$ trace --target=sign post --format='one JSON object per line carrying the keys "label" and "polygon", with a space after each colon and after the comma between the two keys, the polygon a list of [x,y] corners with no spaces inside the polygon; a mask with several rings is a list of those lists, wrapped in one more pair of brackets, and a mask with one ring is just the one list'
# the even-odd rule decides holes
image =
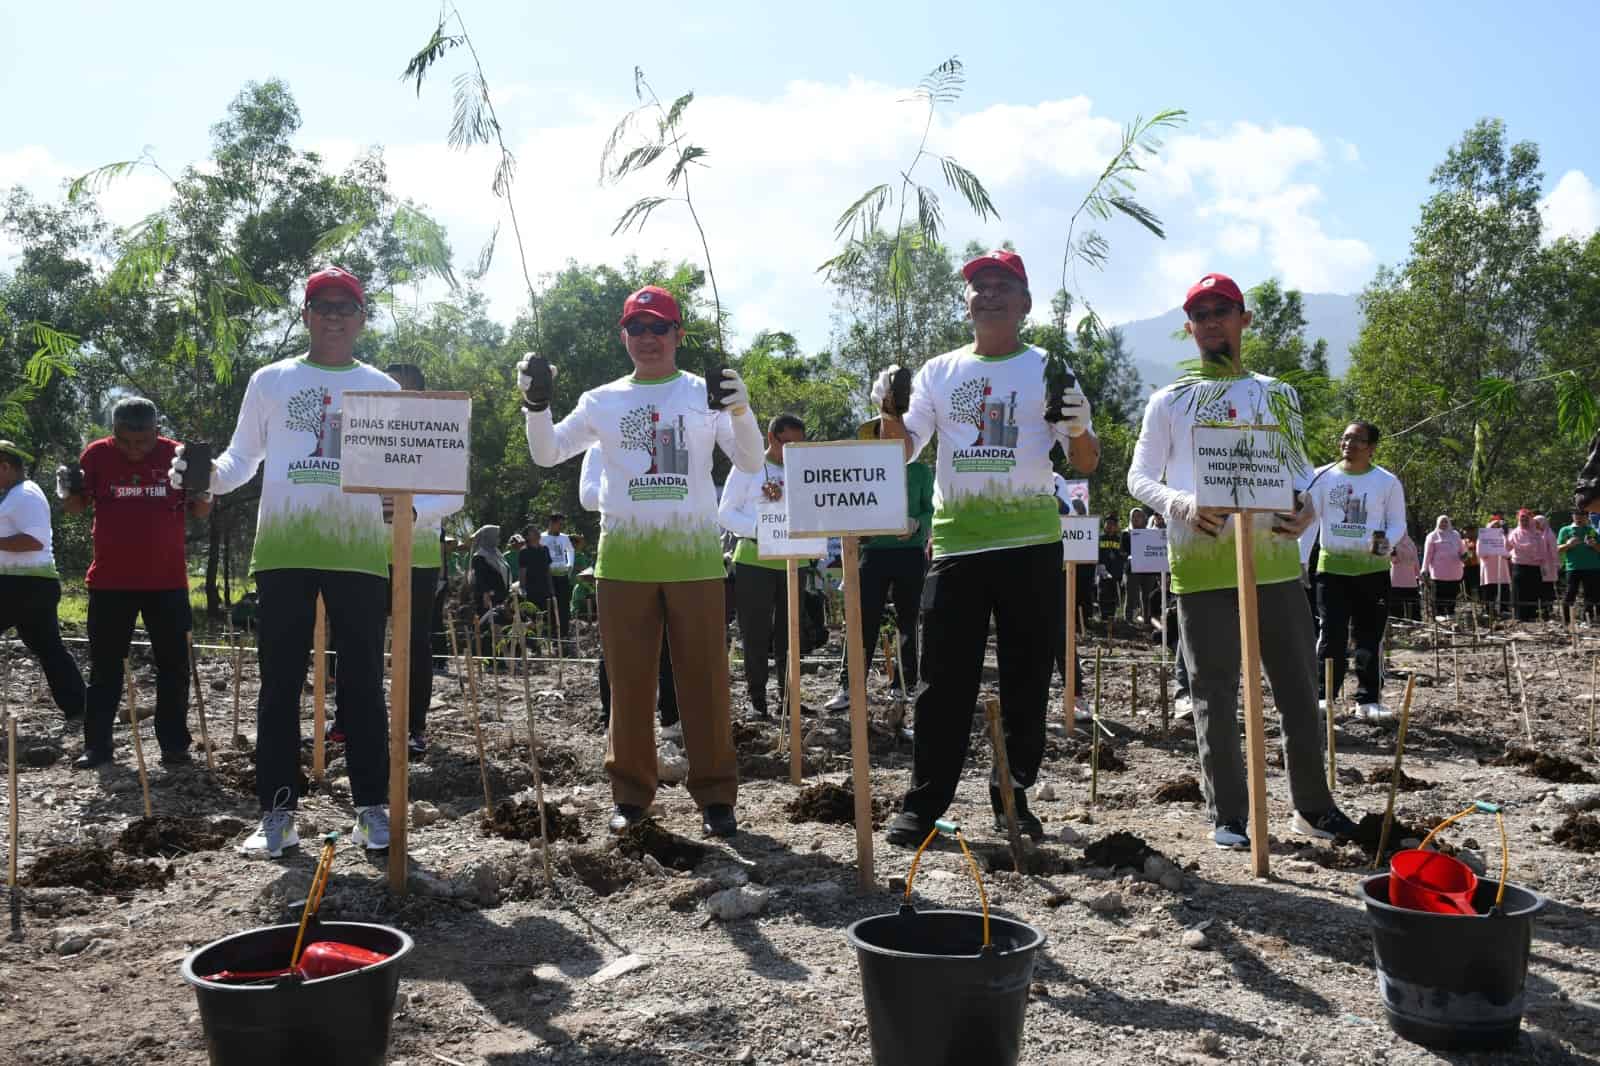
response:
{"label": "sign post", "polygon": [[786,444],[784,451],[785,483],[784,503],[792,536],[841,537],[846,619],[846,657],[850,690],[853,785],[858,855],[858,886],[865,892],[874,886],[871,797],[864,659],[859,576],[859,537],[905,533],[908,526],[904,441],[892,439]]}
{"label": "sign post", "polygon": [[326,606],[320,593],[317,598],[313,645],[313,779],[321,783],[325,775],[325,723],[327,624]]}
{"label": "sign post", "polygon": [[1075,708],[1078,696],[1076,684],[1077,628],[1077,569],[1079,563],[1098,563],[1099,516],[1069,514],[1060,516],[1062,532],[1063,562],[1066,578],[1063,710],[1066,731],[1069,735],[1076,729]]}
{"label": "sign post", "polygon": [[799,565],[801,560],[811,560],[826,555],[827,538],[789,538],[787,507],[781,499],[760,505],[757,514],[757,537],[758,559],[784,559],[786,563],[787,637],[786,692],[789,714],[790,782],[800,786],[803,776],[800,683],[801,670]]}
{"label": "sign post", "polygon": [[1197,427],[1194,431],[1198,507],[1228,510],[1235,526],[1242,678],[1244,697],[1252,875],[1266,877],[1269,866],[1263,701],[1260,673],[1259,609],[1253,549],[1253,513],[1290,513],[1295,508],[1292,474],[1275,426],[1242,426],[1234,427]]}
{"label": "sign post", "polygon": [[388,869],[389,891],[402,895],[407,887],[408,769],[411,583],[413,551],[413,494],[465,494],[468,488],[471,400],[467,392],[379,391],[345,393],[341,471],[343,492],[393,495],[392,624],[396,636],[390,661],[390,790],[391,834]]}
{"label": "sign post", "polygon": [[1167,633],[1167,588],[1170,569],[1166,528],[1147,527],[1130,530],[1130,569],[1132,573],[1157,573],[1160,591],[1161,633],[1161,678],[1160,699],[1163,735],[1168,731],[1168,713],[1166,675],[1169,668]]}

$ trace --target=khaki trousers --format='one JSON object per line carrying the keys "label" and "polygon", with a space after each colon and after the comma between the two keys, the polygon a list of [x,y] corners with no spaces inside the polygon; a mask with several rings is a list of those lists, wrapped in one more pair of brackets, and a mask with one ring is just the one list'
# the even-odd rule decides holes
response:
{"label": "khaki trousers", "polygon": [[615,803],[649,807],[658,787],[655,723],[660,645],[664,625],[671,655],[685,747],[690,766],[686,788],[700,806],[736,803],[737,761],[731,729],[723,581],[638,582],[601,579],[596,583],[601,635],[612,694],[612,710],[605,763]]}

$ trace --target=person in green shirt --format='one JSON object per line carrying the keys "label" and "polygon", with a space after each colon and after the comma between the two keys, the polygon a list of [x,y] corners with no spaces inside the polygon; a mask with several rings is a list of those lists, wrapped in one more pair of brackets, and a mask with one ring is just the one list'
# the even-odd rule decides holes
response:
{"label": "person in green shirt", "polygon": [[1600,598],[1600,534],[1590,525],[1586,511],[1575,509],[1572,513],[1572,522],[1557,533],[1557,552],[1566,575],[1566,587],[1563,599],[1563,622],[1571,626],[1571,608],[1581,587],[1585,604],[1582,625],[1587,628],[1594,617]]}
{"label": "person in green shirt", "polygon": [[[927,567],[926,545],[933,518],[934,475],[931,467],[921,461],[906,464],[908,533],[873,537],[865,542],[859,570],[863,629],[865,669],[870,670],[886,603],[892,595],[900,646],[898,667],[901,690],[909,694],[917,686],[919,675],[918,648],[918,616]],[[824,706],[831,711],[843,711],[849,707],[848,656],[841,656],[838,691]],[[885,422],[877,420],[878,436],[905,439],[903,422],[884,433]]]}

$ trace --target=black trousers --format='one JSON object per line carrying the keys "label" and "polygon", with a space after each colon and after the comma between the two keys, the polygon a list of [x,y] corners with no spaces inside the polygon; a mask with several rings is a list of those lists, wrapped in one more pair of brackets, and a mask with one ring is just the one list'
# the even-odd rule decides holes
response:
{"label": "black trousers", "polygon": [[68,719],[80,718],[85,712],[85,686],[78,665],[62,641],[57,616],[60,597],[60,582],[56,577],[0,575],[0,636],[14,626],[23,645],[38,658],[55,703]]}
{"label": "black trousers", "polygon": [[1584,601],[1584,618],[1591,619],[1595,616],[1600,600],[1600,570],[1569,570],[1565,572],[1566,586],[1563,596],[1563,623],[1570,622],[1571,607],[1576,600],[1579,591],[1582,590]]}
{"label": "black trousers", "polygon": [[[668,727],[680,721],[672,663],[668,641],[663,636],[658,678],[657,700],[659,720],[662,727]],[[598,682],[602,711],[601,722],[608,725],[611,715],[611,690],[602,646],[598,664]]]}
{"label": "black trousers", "polygon": [[1522,621],[1533,620],[1538,614],[1538,604],[1541,597],[1543,581],[1541,567],[1535,564],[1513,564],[1511,570],[1513,597],[1516,618]]}
{"label": "black trousers", "polygon": [[1122,583],[1119,577],[1107,577],[1097,581],[1097,593],[1099,616],[1109,623],[1115,619],[1121,602],[1122,594]]}
{"label": "black trousers", "polygon": [[787,622],[786,570],[739,563],[735,567],[736,610],[743,646],[748,697],[754,710],[763,714],[767,707],[766,691],[769,674],[769,652],[778,663],[777,678],[780,699],[786,686]]}
{"label": "black trousers", "polygon": [[[892,597],[897,629],[900,637],[899,674],[905,691],[909,693],[917,686],[919,677],[917,644],[920,605],[927,569],[927,562],[923,549],[918,546],[903,548],[875,548],[865,553],[859,568],[860,591],[863,633],[857,636],[865,643],[863,661],[865,670],[871,670],[886,602]],[[841,686],[848,684],[848,656],[840,665],[839,682]]]}
{"label": "black trousers", "polygon": [[187,589],[148,591],[90,589],[87,627],[91,665],[84,732],[85,748],[110,752],[113,745],[113,727],[124,686],[124,660],[128,655],[136,619],[141,617],[150,640],[156,671],[155,733],[163,753],[187,752],[193,741],[186,722],[189,695],[190,675],[186,635],[192,627],[192,613]]}
{"label": "black trousers", "polygon": [[1390,617],[1415,621],[1421,620],[1421,606],[1419,589],[1415,586],[1407,587],[1391,586],[1389,597],[1389,607]]}
{"label": "black trousers", "polygon": [[[1336,692],[1341,686],[1347,669],[1346,651],[1353,637],[1355,645],[1356,703],[1379,702],[1382,690],[1381,645],[1387,618],[1387,599],[1390,588],[1388,573],[1379,572],[1365,575],[1343,575],[1319,573],[1317,577],[1319,631],[1317,639],[1318,683],[1322,688],[1326,668],[1321,661],[1333,659],[1333,680]],[[1330,698],[1330,693],[1318,692],[1322,699]]]}
{"label": "black trousers", "polygon": [[991,615],[995,621],[1003,725],[1011,777],[1019,788],[1033,785],[1043,756],[1051,661],[1051,639],[1060,609],[1061,547],[1054,541],[1046,544],[937,558],[928,570],[922,601],[922,680],[926,686],[915,702],[913,784],[903,800],[903,808],[931,821],[943,815],[952,801],[967,757]]}
{"label": "black trousers", "polygon": [[355,806],[385,805],[388,787],[387,717],[383,680],[384,619],[388,583],[379,576],[360,573],[292,568],[257,572],[259,655],[262,683],[257,710],[256,766],[258,799],[264,811],[297,807],[298,793],[301,698],[313,642],[317,594],[324,596],[331,644],[337,644],[339,718],[346,735],[346,759]]}
{"label": "black trousers", "polygon": [[560,640],[564,643],[569,642],[571,637],[571,609],[570,605],[572,584],[569,576],[552,574],[551,581],[556,608]]}
{"label": "black trousers", "polygon": [[418,568],[412,569],[409,632],[410,637],[408,731],[412,735],[425,734],[427,715],[433,692],[433,650],[434,595],[438,578],[438,567]]}
{"label": "black trousers", "polygon": [[1453,617],[1460,588],[1462,581],[1455,581],[1435,580],[1434,585],[1434,613],[1449,618]]}
{"label": "black trousers", "polygon": [[[1059,577],[1059,593],[1056,597],[1057,607],[1055,611],[1054,639],[1052,653],[1055,670],[1065,685],[1065,650],[1066,622],[1069,614],[1066,608],[1066,597],[1067,577],[1064,568]],[[1080,571],[1071,617],[1080,617],[1079,610],[1084,606],[1086,599],[1086,590]],[[1081,657],[1076,657],[1073,664],[1075,690],[1079,697],[1083,697],[1084,686]],[[1082,636],[1081,629],[1078,636],[1081,642]]]}

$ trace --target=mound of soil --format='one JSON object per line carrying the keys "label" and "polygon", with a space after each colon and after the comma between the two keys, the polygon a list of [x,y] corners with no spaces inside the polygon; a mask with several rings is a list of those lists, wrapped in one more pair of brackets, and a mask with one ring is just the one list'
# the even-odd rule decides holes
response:
{"label": "mound of soil", "polygon": [[[1069,861],[1057,852],[1028,847],[1025,843],[1021,874],[1047,876],[1065,873],[1071,869]],[[1003,873],[1016,871],[1014,857],[1008,846],[980,845],[972,848],[983,870],[988,873]]]}
{"label": "mound of soil", "polygon": [[664,830],[653,818],[645,818],[631,827],[619,837],[617,849],[624,855],[635,860],[641,859],[647,854],[655,858],[662,866],[683,871],[693,870],[711,849]]}
{"label": "mound of soil", "polygon": [[[539,763],[542,781],[546,787],[564,785],[584,780],[586,775],[579,757],[572,749],[544,742],[541,746]],[[531,782],[531,772],[528,768],[528,749],[525,743],[513,744],[509,751],[495,753],[497,757],[522,768]]]}
{"label": "mound of soil", "polygon": [[110,849],[92,845],[60,847],[42,854],[27,875],[27,883],[33,887],[77,887],[102,895],[124,894],[143,888],[163,888],[172,877],[171,870],[152,863],[123,859]]}
{"label": "mound of soil", "polygon": [[[1376,856],[1379,847],[1384,819],[1383,813],[1368,813],[1360,819],[1354,841],[1368,856]],[[1411,838],[1421,841],[1427,836],[1427,830],[1404,822],[1397,815],[1391,826],[1384,857],[1400,849],[1400,841]]]}
{"label": "mound of soil", "polygon": [[[1435,788],[1435,783],[1419,778],[1414,778],[1407,774],[1401,769],[1400,774],[1399,790],[1406,792],[1428,790]],[[1372,771],[1366,778],[1366,783],[1370,785],[1380,785],[1387,789],[1393,778],[1393,767],[1387,767]]]}
{"label": "mound of soil", "polygon": [[[790,775],[790,760],[788,754],[780,755],[768,752],[752,753],[741,751],[738,756],[739,775],[742,780],[788,780]],[[802,772],[804,776],[815,776],[823,771],[809,755],[802,758]]]}
{"label": "mound of soil", "polygon": [[[540,836],[540,817],[537,803],[505,800],[498,803],[491,817],[483,820],[483,833],[513,840],[538,840]],[[544,805],[545,817],[551,841],[566,839],[585,840],[579,816],[563,814],[557,805],[546,801]]]}
{"label": "mound of soil", "polygon": [[230,838],[244,827],[244,823],[231,819],[213,823],[205,819],[163,815],[150,818],[141,818],[131,823],[117,838],[116,849],[129,855],[145,857],[174,858],[181,855],[221,848]]}
{"label": "mound of soil", "polygon": [[[251,798],[256,796],[256,775],[253,755],[247,754],[216,760],[215,777],[223,788]],[[305,796],[317,791],[317,783],[310,778],[311,756],[308,750],[303,756],[298,776],[298,795]]]}
{"label": "mound of soil", "polygon": [[1158,851],[1152,848],[1140,837],[1127,831],[1118,831],[1091,843],[1085,847],[1084,854],[1085,861],[1092,865],[1115,869],[1123,867],[1142,869],[1146,858],[1152,855],[1161,855]]}
{"label": "mound of soil", "polygon": [[1595,783],[1596,777],[1576,762],[1561,755],[1545,752],[1514,743],[1508,746],[1504,755],[1494,761],[1496,766],[1520,766],[1528,768],[1533,775],[1542,779],[1558,783]]}
{"label": "mound of soil", "polygon": [[[854,824],[854,790],[833,783],[823,782],[805,789],[786,806],[791,824],[810,822],[828,824]],[[888,800],[875,797],[872,801],[872,823],[875,828],[880,827],[888,816],[890,805]]]}
{"label": "mound of soil", "polygon": [[632,884],[642,874],[637,866],[614,851],[606,850],[595,851],[576,849],[566,853],[561,862],[566,872],[600,896],[609,896]]}
{"label": "mound of soil", "polygon": [[1153,797],[1156,802],[1163,803],[1190,802],[1204,802],[1204,797],[1199,782],[1194,776],[1185,774],[1163,783],[1154,792]]}
{"label": "mound of soil", "polygon": [[1554,832],[1554,840],[1562,846],[1571,850],[1590,853],[1600,852],[1600,819],[1595,816],[1575,813],[1568,816]]}

